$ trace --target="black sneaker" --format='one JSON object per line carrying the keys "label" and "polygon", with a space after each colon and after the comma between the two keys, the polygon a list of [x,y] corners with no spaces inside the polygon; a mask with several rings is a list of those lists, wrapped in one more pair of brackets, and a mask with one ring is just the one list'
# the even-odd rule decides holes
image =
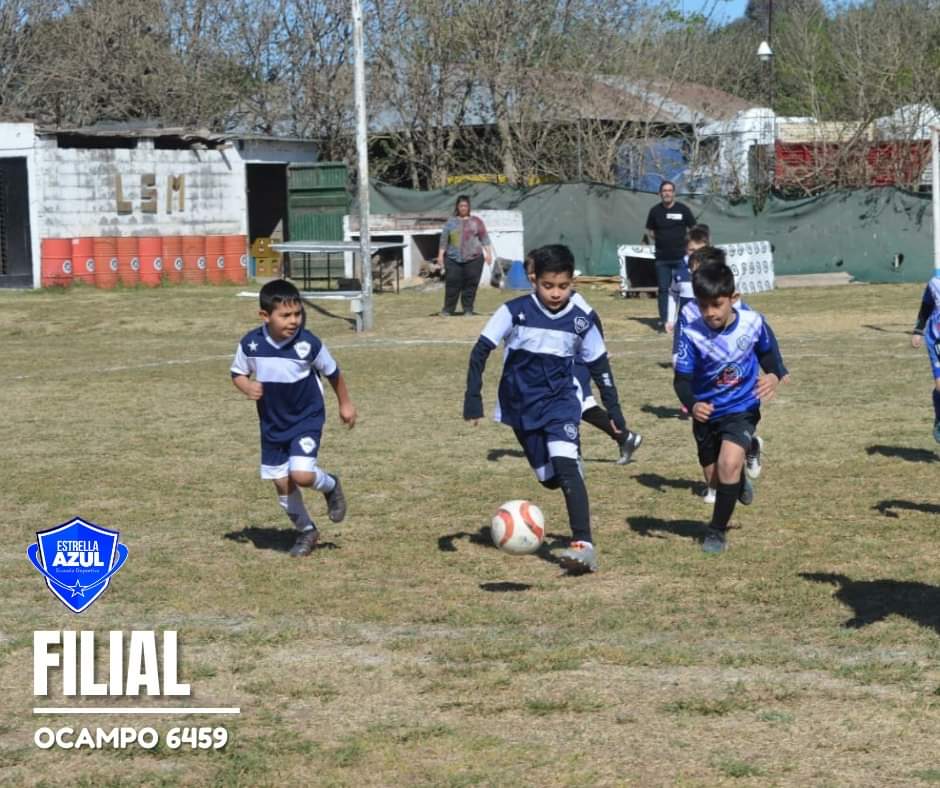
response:
{"label": "black sneaker", "polygon": [[294,544],[288,554],[293,557],[303,557],[308,555],[312,552],[318,541],[319,537],[319,531],[314,527],[299,533]]}
{"label": "black sneaker", "polygon": [[719,554],[723,552],[727,549],[727,539],[725,530],[709,527],[706,531],[702,546],[703,552],[711,554]]}
{"label": "black sneaker", "polygon": [[739,493],[738,500],[743,506],[751,505],[754,499],[754,488],[749,478],[743,474],[741,488]]}
{"label": "black sneaker", "polygon": [[616,462],[619,465],[624,465],[630,462],[634,453],[640,446],[643,440],[640,434],[628,431],[626,435],[622,440],[618,441],[620,449],[620,456]]}
{"label": "black sneaker", "polygon": [[455,313],[446,309],[442,309],[439,314],[439,315],[443,317],[447,317],[454,316]]}
{"label": "black sneaker", "polygon": [[347,509],[346,500],[338,477],[332,476],[335,482],[333,490],[324,494],[328,508],[328,515],[330,520],[335,523],[339,523],[345,518]]}

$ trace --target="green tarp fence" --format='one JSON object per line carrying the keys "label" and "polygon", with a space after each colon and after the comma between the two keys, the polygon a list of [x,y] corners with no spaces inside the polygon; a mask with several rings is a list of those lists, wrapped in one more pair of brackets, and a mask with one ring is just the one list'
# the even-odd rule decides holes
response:
{"label": "green tarp fence", "polygon": [[[846,272],[863,282],[926,281],[933,273],[931,196],[913,194],[890,188],[868,190],[836,192],[798,200],[768,199],[763,210],[756,214],[750,202],[733,203],[721,196],[678,198],[691,208],[699,221],[709,224],[714,242],[724,244],[768,239],[774,246],[775,275]],[[648,209],[657,202],[657,195],[597,184],[574,183],[544,185],[526,189],[484,184],[465,184],[424,193],[375,183],[370,193],[371,213],[451,212],[458,194],[470,194],[474,209],[518,210],[523,216],[526,249],[549,243],[565,243],[573,249],[579,269],[590,275],[618,274],[617,246],[641,242]],[[891,265],[897,254],[903,255],[903,264],[896,271]]]}

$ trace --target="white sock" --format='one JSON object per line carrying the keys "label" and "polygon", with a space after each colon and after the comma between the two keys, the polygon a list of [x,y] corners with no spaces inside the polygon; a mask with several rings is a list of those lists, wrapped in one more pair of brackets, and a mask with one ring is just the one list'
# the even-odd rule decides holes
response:
{"label": "white sock", "polygon": [[315,527],[304,504],[301,489],[295,488],[288,496],[278,496],[279,503],[286,513],[296,529],[303,532],[311,529]]}
{"label": "white sock", "polygon": [[316,471],[316,476],[313,487],[316,490],[325,493],[331,492],[335,487],[336,482],[335,478],[321,469],[317,468]]}

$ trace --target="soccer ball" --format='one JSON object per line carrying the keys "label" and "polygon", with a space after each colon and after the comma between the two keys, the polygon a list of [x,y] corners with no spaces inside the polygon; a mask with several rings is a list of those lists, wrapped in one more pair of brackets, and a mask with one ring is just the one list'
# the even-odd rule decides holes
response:
{"label": "soccer ball", "polygon": [[534,553],[541,545],[544,537],[544,516],[538,506],[526,500],[513,500],[505,503],[500,507],[492,518],[491,531],[492,540],[497,547],[510,554],[519,555]]}

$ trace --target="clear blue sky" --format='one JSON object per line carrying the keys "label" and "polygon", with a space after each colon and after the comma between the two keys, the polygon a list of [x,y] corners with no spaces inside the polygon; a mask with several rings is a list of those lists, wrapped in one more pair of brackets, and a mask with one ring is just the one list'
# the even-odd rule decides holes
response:
{"label": "clear blue sky", "polygon": [[676,0],[684,12],[700,12],[708,14],[716,22],[723,23],[741,17],[747,4],[747,0]]}

